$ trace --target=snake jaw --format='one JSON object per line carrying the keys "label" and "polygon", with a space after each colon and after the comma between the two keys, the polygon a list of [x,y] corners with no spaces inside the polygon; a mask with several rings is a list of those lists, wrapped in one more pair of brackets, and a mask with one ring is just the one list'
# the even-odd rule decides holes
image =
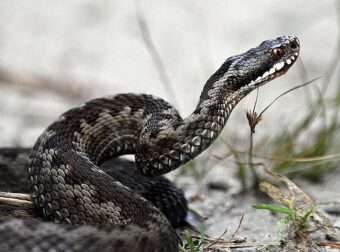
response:
{"label": "snake jaw", "polygon": [[267,71],[261,76],[256,79],[254,83],[255,85],[260,84],[265,81],[268,81],[280,76],[286,73],[289,67],[295,62],[296,58],[297,57],[291,56],[290,58],[285,61],[280,61],[282,62],[277,63],[268,71]]}
{"label": "snake jaw", "polygon": [[250,82],[247,86],[249,88],[256,88],[268,82],[269,81],[274,79],[285,74],[288,70],[295,62],[296,61],[299,54],[297,51],[296,53],[288,58],[275,64],[267,71],[266,71],[260,76]]}

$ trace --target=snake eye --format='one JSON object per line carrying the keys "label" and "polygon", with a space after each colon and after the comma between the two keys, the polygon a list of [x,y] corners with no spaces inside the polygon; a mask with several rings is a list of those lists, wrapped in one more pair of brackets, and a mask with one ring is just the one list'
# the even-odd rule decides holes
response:
{"label": "snake eye", "polygon": [[279,59],[283,56],[284,52],[283,49],[279,48],[274,48],[272,51],[272,53],[274,57],[274,58]]}

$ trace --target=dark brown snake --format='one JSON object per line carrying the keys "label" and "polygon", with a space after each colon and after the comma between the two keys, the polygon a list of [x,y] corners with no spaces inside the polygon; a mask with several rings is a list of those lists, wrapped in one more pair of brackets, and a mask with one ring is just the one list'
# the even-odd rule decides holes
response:
{"label": "dark brown snake", "polygon": [[[299,40],[294,36],[283,36],[272,40],[268,40],[242,54],[228,58],[218,70],[209,78],[204,87],[195,111],[186,118],[182,119],[176,109],[162,99],[150,95],[140,94],[123,94],[92,100],[79,107],[69,110],[45,130],[35,144],[31,152],[28,171],[29,175],[28,182],[30,191],[36,205],[43,217],[56,223],[64,223],[59,225],[20,219],[0,217],[0,251],[178,251],[179,238],[170,222],[177,224],[186,216],[186,204],[180,192],[174,189],[174,202],[179,202],[185,212],[179,218],[168,216],[169,220],[152,204],[132,188],[122,184],[119,179],[111,176],[98,167],[106,161],[124,154],[135,154],[135,162],[142,184],[143,176],[153,177],[161,175],[173,170],[197,156],[210,146],[223,129],[233,109],[239,101],[253,90],[273,79],[284,74],[293,65],[299,54]],[[176,212],[176,203],[167,208]],[[163,178],[157,177],[162,185]],[[163,190],[156,186],[153,190]]]}

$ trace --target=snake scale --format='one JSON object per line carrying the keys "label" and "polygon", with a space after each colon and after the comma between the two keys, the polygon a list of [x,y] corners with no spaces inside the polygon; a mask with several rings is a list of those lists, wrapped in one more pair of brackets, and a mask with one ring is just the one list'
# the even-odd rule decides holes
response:
{"label": "snake scale", "polygon": [[[175,203],[166,209],[175,211],[177,204],[184,209],[180,217],[173,216],[166,218],[157,207],[127,185],[100,169],[100,165],[113,158],[125,154],[134,154],[136,167],[133,172],[139,173],[140,177],[133,183],[143,182],[143,176],[161,178],[159,176],[175,169],[197,156],[210,146],[223,129],[233,109],[239,101],[253,90],[273,79],[284,74],[293,65],[299,54],[299,40],[294,36],[284,36],[265,41],[244,53],[228,58],[216,72],[209,78],[204,87],[197,106],[193,113],[182,119],[176,109],[162,99],[147,94],[122,94],[92,100],[63,114],[41,134],[31,151],[28,172],[28,185],[33,199],[42,216],[47,219],[59,224],[12,218],[0,217],[0,251],[170,251],[178,251],[179,239],[173,226],[179,223],[186,215],[186,203],[178,189],[173,188],[167,192]],[[161,186],[151,190],[163,190]]]}

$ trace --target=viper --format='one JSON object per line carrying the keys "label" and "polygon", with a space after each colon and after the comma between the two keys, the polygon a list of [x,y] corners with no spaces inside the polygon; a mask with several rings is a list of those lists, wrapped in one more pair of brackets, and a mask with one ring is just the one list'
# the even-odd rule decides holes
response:
{"label": "viper", "polygon": [[[28,167],[28,186],[37,209],[44,218],[52,223],[21,219],[0,217],[0,251],[174,251],[178,251],[179,238],[174,229],[186,216],[186,202],[181,191],[161,175],[176,169],[201,153],[210,146],[222,131],[233,109],[239,101],[252,91],[273,79],[286,73],[299,56],[300,41],[294,36],[282,36],[275,39],[267,40],[244,53],[228,58],[216,72],[209,78],[204,86],[196,109],[187,117],[182,119],[177,110],[163,99],[145,94],[122,94],[94,99],[63,114],[42,133],[31,150]],[[111,172],[106,172],[107,168],[100,169],[107,161],[125,154],[135,154],[135,168],[127,167],[120,169],[110,166]],[[154,196],[150,197],[142,188],[146,184],[153,186],[147,190]],[[172,214],[177,211],[180,215]]]}

